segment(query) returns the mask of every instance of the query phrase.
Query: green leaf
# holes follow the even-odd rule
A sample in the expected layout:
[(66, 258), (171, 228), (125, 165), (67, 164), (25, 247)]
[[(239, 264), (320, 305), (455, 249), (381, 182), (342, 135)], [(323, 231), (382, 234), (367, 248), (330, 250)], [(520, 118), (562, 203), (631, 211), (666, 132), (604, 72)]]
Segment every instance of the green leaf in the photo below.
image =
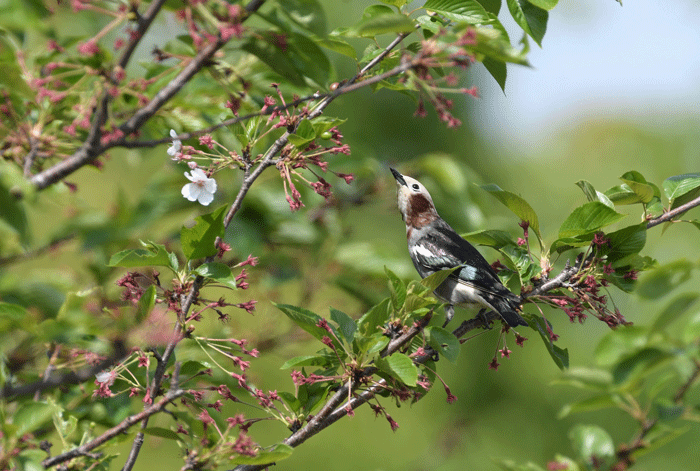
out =
[(340, 54), (344, 55), (353, 59), (357, 59), (357, 54), (355, 48), (351, 45), (345, 41), (337, 38), (332, 37), (320, 38), (314, 37), (313, 39), (315, 43), (324, 48)]
[(672, 202), (681, 196), (696, 188), (700, 187), (700, 173), (688, 173), (667, 178), (662, 185), (666, 197)]
[(581, 180), (576, 183), (582, 190), (586, 196), (589, 202), (592, 201), (599, 201), (610, 207), (614, 209), (614, 203), (605, 194), (595, 190), (593, 186), (588, 182), (584, 180)]
[(441, 270), (432, 274), (425, 278), (420, 281), (420, 284), (426, 287), (431, 291), (435, 290), (447, 277), (455, 271), (461, 268), (461, 266)]
[(639, 200), (643, 203), (649, 203), (652, 199), (654, 195), (654, 187), (647, 183), (646, 179), (637, 171), (628, 171), (619, 178), (639, 197)]
[(286, 34), (285, 42), (281, 42), (278, 37), (272, 35), (264, 36), (259, 35), (251, 36), (246, 42), (241, 45), (241, 49), (255, 56), (270, 67), (272, 71), (278, 74), (284, 79), (298, 86), (306, 86), (305, 76), (324, 88), (331, 75), (331, 65), (324, 53), (312, 40), (303, 35), (291, 32)]
[(224, 220), (228, 206), (222, 206), (213, 212), (195, 218), (195, 225), (191, 228), (183, 227), (180, 233), (182, 248), (183, 252), (188, 260), (192, 260), (215, 255), (218, 250), (215, 244), (216, 237), (222, 237), (224, 233)]
[(258, 452), (256, 456), (252, 456), (240, 455), (227, 462), (228, 465), (236, 465), (240, 464), (249, 465), (257, 465), (272, 464), (289, 457), (292, 453), (293, 449), (292, 447), (284, 444), (278, 444), (268, 451), (263, 450)]
[(507, 5), (512, 16), (518, 25), (530, 36), (534, 39), (537, 44), (541, 47), (541, 43), (546, 30), (546, 26), (548, 19), (548, 11), (534, 5), (526, 0), (507, 0)]
[(409, 33), (415, 30), (414, 22), (408, 16), (394, 12), (391, 8), (381, 5), (373, 5), (366, 8), (361, 21), (348, 30), (347, 35), (352, 36), (372, 38), (378, 35), (390, 33)]
[(328, 357), (321, 355), (308, 355), (306, 356), (298, 356), (288, 360), (279, 368), (282, 369), (288, 369), (293, 367), (310, 366), (324, 366), (324, 367), (328, 365)]
[(434, 326), (430, 326), (425, 329), (424, 332), (427, 341), (429, 345), (449, 361), (455, 363), (459, 355), (460, 349), (460, 344), (458, 339), (449, 331), (440, 327)]
[(206, 370), (211, 368), (211, 365), (206, 362), (202, 362), (193, 360), (188, 360), (183, 363), (180, 370), (180, 374), (181, 378), (187, 378), (201, 373)]
[(151, 284), (144, 292), (139, 300), (137, 305), (136, 318), (136, 323), (139, 324), (146, 320), (155, 306), (156, 296), (156, 289), (155, 285)]
[(605, 191), (604, 195), (605, 194), (614, 204), (621, 205), (637, 204), (642, 202), (638, 194), (637, 194), (626, 184), (622, 184), (611, 188)]
[(613, 379), (616, 384), (621, 384), (630, 380), (634, 380), (651, 374), (653, 368), (673, 357), (668, 353), (656, 348), (644, 348), (630, 357), (619, 362), (613, 369)]
[(507, 76), (507, 68), (506, 63), (489, 57), (485, 57), (482, 61), (482, 63), (486, 69), (498, 84), (505, 93), (505, 87)]
[(330, 309), (331, 319), (338, 325), (340, 332), (345, 340), (349, 343), (352, 343), (355, 333), (357, 329), (357, 325), (353, 319), (345, 313), (341, 311), (331, 307)]
[(565, 405), (561, 408), (557, 416), (558, 419), (562, 419), (572, 414), (594, 411), (616, 407), (619, 403), (614, 394), (604, 394), (598, 395)]
[(406, 299), (407, 292), (405, 283), (401, 279), (385, 266), (385, 272), (390, 282), (392, 290), (392, 303), (395, 310), (400, 310), (404, 306)]
[(418, 376), (418, 370), (414, 363), (407, 355), (400, 353), (395, 353), (392, 355), (384, 358), (380, 358), (376, 360), (377, 367), (382, 371), (386, 372), (406, 385), (410, 387), (415, 387)]
[(572, 446), (580, 458), (586, 461), (603, 457), (612, 457), (615, 452), (614, 443), (611, 436), (606, 431), (600, 427), (595, 425), (590, 425), (578, 424), (572, 428), (569, 434)]
[(150, 242), (139, 241), (146, 248), (142, 249), (129, 249), (113, 254), (109, 261), (108, 266), (113, 267), (121, 267), (125, 268), (155, 266), (162, 266), (171, 267), (171, 261), (170, 254), (166, 249), (164, 245)]
[(142, 429), (143, 433), (153, 436), (167, 439), (172, 440), (180, 440), (181, 437), (175, 432), (169, 429), (164, 428), (160, 427), (147, 427), (149, 428)]
[(403, 6), (408, 3), (409, 0), (381, 0), (383, 4), (384, 3), (395, 6), (399, 8)]
[(559, 231), (559, 238), (573, 237), (593, 232), (616, 222), (625, 217), (625, 215), (618, 213), (613, 209), (598, 201), (587, 203), (575, 209), (563, 223)]
[(536, 234), (541, 246), (542, 246), (542, 239), (537, 215), (531, 206), (521, 197), (510, 192), (503, 190), (495, 184), (482, 185), (481, 188), (490, 193), (515, 214), (520, 219), (529, 223), (529, 226)]
[(683, 343), (689, 343), (693, 342), (700, 337), (700, 310), (688, 320), (683, 327), (681, 336)]
[(551, 358), (560, 369), (563, 370), (569, 367), (569, 360), (568, 349), (563, 349), (554, 344), (551, 340), (547, 328), (547, 322), (542, 316), (531, 316), (535, 320), (528, 322), (530, 326), (538, 332)]
[(559, 0), (529, 0), (532, 4), (540, 8), (547, 10), (551, 10), (557, 5), (558, 1)]
[(390, 298), (386, 298), (381, 302), (374, 306), (357, 321), (358, 328), (356, 335), (367, 337), (377, 333), (378, 329), (381, 329), (389, 319), (390, 313), (389, 306), (391, 301)]
[(48, 422), (53, 420), (53, 416), (57, 406), (42, 402), (28, 402), (20, 406), (15, 413), (11, 415), (13, 425), (17, 426), (15, 438), (18, 438), (27, 433), (34, 432), (41, 426)]
[(236, 277), (232, 272), (229, 266), (219, 262), (212, 262), (210, 263), (205, 263), (196, 268), (194, 272), (208, 279), (218, 282), (231, 289), (236, 290), (237, 288)]
[(648, 330), (646, 327), (628, 326), (623, 329), (614, 330), (607, 333), (598, 344), (594, 353), (596, 361), (600, 366), (610, 366), (616, 363), (622, 358), (646, 346), (648, 335)]
[[(25, 323), (27, 314), (26, 308), (16, 304), (0, 302), (0, 332), (7, 332), (12, 328), (21, 326)], [(24, 327), (28, 327), (28, 325), (24, 325)]]
[(607, 255), (608, 261), (612, 263), (617, 262), (630, 255), (639, 253), (645, 245), (647, 234), (646, 222), (633, 226), (629, 226), (606, 235), (610, 242), (610, 246), (601, 246), (602, 253)]
[(298, 148), (302, 148), (308, 143), (316, 138), (316, 134), (313, 127), (312, 123), (307, 119), (303, 119), (299, 124), (296, 129), (294, 134), (289, 135), (288, 139), (292, 144)]
[(429, 0), (422, 6), (427, 10), (436, 12), (455, 22), (476, 25), (489, 23), (490, 19), (488, 13), (478, 1), (474, 0)]
[(690, 279), (695, 266), (692, 262), (685, 260), (678, 260), (654, 269), (644, 276), (639, 282), (637, 286), (636, 293), (641, 297), (647, 299), (657, 299), (666, 295), (682, 284)]
[(277, 10), (286, 16), (297, 25), (306, 30), (318, 35), (325, 35), (326, 31), (326, 18), (324, 8), (315, 0), (284, 0), (284, 7)]
[[(273, 302), (273, 305), (279, 309), (293, 321), (297, 325), (317, 339), (321, 340), (326, 336), (330, 337), (336, 347), (340, 349), (341, 347), (336, 339), (331, 336), (328, 331), (317, 325), (322, 318), (313, 312), (303, 308), (295, 306), (283, 304), (278, 304)], [(331, 329), (335, 331), (331, 325)]]
[(491, 247), (498, 249), (508, 245), (516, 245), (516, 244), (512, 237), (508, 232), (497, 230), (480, 230), (460, 235), (462, 237), (473, 244), (476, 244)]
[(680, 295), (673, 299), (657, 316), (651, 327), (651, 331), (663, 331), (669, 325), (679, 318), (695, 305), (697, 301), (700, 297), (700, 293), (696, 292), (689, 292)]

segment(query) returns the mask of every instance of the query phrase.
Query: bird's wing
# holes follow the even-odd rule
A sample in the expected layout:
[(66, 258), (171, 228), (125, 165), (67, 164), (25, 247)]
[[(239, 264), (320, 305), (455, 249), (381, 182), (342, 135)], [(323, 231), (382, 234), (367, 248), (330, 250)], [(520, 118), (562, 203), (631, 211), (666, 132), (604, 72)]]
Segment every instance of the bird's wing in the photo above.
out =
[(514, 296), (508, 289), (504, 287), (492, 267), (474, 247), (460, 236), (444, 221), (440, 221), (428, 231), (413, 244), (412, 251), (414, 262), (422, 267), (428, 273), (461, 265), (461, 269), (452, 274), (460, 282), (501, 297), (509, 297)]

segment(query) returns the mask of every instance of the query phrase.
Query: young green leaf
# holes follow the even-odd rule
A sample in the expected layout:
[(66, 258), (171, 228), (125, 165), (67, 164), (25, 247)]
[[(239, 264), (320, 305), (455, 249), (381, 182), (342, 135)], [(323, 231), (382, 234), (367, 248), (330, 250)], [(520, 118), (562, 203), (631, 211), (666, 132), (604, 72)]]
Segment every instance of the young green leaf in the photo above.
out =
[(646, 179), (637, 171), (628, 171), (619, 178), (639, 197), (639, 200), (643, 203), (649, 203), (652, 199), (654, 195), (654, 187), (647, 183)]
[(380, 329), (381, 329), (388, 320), (390, 315), (390, 311), (389, 306), (391, 301), (390, 298), (386, 298), (381, 302), (374, 306), (357, 321), (357, 325), (358, 327), (356, 335), (367, 336), (373, 335)]
[(231, 289), (236, 290), (237, 288), (236, 277), (228, 266), (219, 262), (214, 262), (210, 263), (205, 263), (196, 268), (194, 272), (210, 280), (218, 282)]
[(161, 266), (172, 267), (171, 255), (166, 249), (164, 245), (150, 242), (139, 241), (145, 247), (142, 249), (128, 249), (117, 253), (111, 256), (108, 266), (113, 267), (120, 267), (127, 268), (151, 266)]
[(146, 320), (153, 309), (155, 305), (156, 297), (156, 287), (152, 284), (146, 289), (139, 300), (137, 305), (136, 318), (136, 323), (139, 324)]
[(611, 436), (603, 428), (593, 425), (588, 425), (578, 424), (570, 431), (569, 436), (572, 442), (572, 446), (582, 460), (589, 462), (595, 458), (599, 460), (606, 457), (612, 457), (615, 452), (615, 447)]
[(605, 194), (595, 190), (593, 186), (589, 182), (584, 180), (580, 180), (575, 184), (580, 187), (586, 196), (589, 202), (592, 201), (599, 201), (603, 203), (607, 206), (614, 209), (614, 203)]
[(435, 290), (446, 278), (454, 272), (462, 268), (462, 266), (457, 266), (455, 267), (441, 270), (432, 274), (425, 278), (420, 281), (420, 284), (426, 287), (431, 291)]
[(490, 19), (488, 13), (478, 1), (474, 0), (427, 0), (423, 6), (424, 9), (436, 12), (455, 22), (476, 25), (488, 24)]
[(240, 455), (227, 462), (227, 464), (232, 465), (244, 464), (245, 465), (257, 465), (272, 464), (289, 457), (292, 453), (293, 449), (292, 447), (284, 444), (277, 444), (270, 451), (263, 450), (259, 450), (255, 456)]
[(700, 187), (700, 173), (688, 173), (667, 178), (662, 185), (666, 197), (672, 202), (692, 190), (696, 188)]
[(227, 206), (222, 206), (213, 212), (195, 218), (195, 224), (192, 228), (182, 227), (180, 235), (183, 252), (188, 260), (192, 260), (211, 256), (216, 254), (218, 250), (215, 245), (216, 238), (223, 236), (224, 230), (223, 221), (227, 210)]
[(401, 381), (404, 384), (410, 387), (415, 387), (418, 376), (418, 370), (414, 363), (407, 355), (400, 353), (394, 353), (394, 354), (384, 358), (380, 358), (376, 360), (377, 367), (382, 371)]
[(429, 345), (449, 361), (454, 364), (459, 356), (460, 346), (459, 340), (449, 331), (440, 327), (434, 326), (430, 326), (425, 329), (424, 332), (427, 341)]
[(353, 319), (345, 313), (341, 311), (331, 307), (330, 309), (331, 319), (338, 325), (340, 332), (345, 340), (349, 343), (352, 343), (355, 333), (357, 329), (357, 325)]
[(385, 272), (390, 282), (392, 290), (392, 303), (395, 310), (399, 310), (403, 307), (406, 300), (407, 291), (405, 283), (401, 279), (385, 266)]
[(569, 360), (568, 349), (563, 349), (554, 344), (550, 339), (546, 324), (547, 322), (542, 316), (532, 316), (535, 320), (529, 322), (530, 326), (535, 328), (538, 332), (550, 356), (555, 363), (562, 371), (569, 367)]
[(414, 22), (408, 16), (394, 12), (391, 8), (381, 5), (372, 5), (365, 9), (362, 20), (348, 30), (346, 34), (349, 36), (372, 38), (378, 35), (389, 33), (409, 33), (415, 30)]
[(574, 237), (593, 232), (616, 222), (625, 217), (625, 215), (618, 213), (613, 209), (600, 202), (596, 201), (587, 203), (575, 209), (562, 224), (559, 231), (559, 238)]
[(482, 185), (481, 188), (490, 193), (515, 214), (520, 219), (529, 223), (529, 228), (534, 231), (541, 246), (542, 244), (542, 239), (537, 215), (533, 208), (521, 197), (510, 192), (503, 190), (495, 184)]

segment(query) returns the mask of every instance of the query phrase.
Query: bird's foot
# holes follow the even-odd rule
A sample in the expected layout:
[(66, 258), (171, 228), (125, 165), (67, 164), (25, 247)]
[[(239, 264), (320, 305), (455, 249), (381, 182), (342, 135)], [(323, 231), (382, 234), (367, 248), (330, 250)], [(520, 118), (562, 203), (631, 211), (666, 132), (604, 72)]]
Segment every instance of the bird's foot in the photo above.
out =
[(492, 328), (487, 315), (486, 317), (487, 310), (486, 308), (482, 308), (477, 315), (476, 318), (480, 320), (486, 330), (491, 330)]

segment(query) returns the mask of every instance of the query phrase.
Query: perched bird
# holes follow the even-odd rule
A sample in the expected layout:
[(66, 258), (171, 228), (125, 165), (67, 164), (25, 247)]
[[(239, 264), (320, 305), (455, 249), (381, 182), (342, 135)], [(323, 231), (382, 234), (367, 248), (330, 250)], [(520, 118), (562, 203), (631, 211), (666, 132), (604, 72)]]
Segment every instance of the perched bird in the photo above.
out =
[(472, 245), (460, 236), (438, 215), (431, 197), (423, 185), (413, 178), (403, 175), (391, 167), (392, 173), (397, 182), (398, 190), (398, 206), (406, 226), (409, 253), (416, 269), (422, 278), (441, 270), (461, 266), (443, 281), (434, 292), (437, 297), (450, 304), (445, 307), (446, 319), (445, 325), (454, 317), (454, 305), (472, 305), (477, 304), (496, 312), (512, 327), (529, 325), (518, 313), (521, 307), (520, 299), (503, 285), (492, 267)]

